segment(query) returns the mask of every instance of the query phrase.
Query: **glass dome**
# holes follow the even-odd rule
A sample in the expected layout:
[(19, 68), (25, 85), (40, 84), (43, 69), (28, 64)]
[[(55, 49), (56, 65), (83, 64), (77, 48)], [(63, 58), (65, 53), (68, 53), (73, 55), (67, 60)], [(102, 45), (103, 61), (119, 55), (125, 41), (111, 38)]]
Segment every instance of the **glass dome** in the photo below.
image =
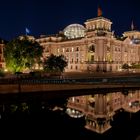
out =
[(80, 111), (69, 108), (67, 108), (66, 112), (70, 117), (75, 118), (80, 118), (84, 116), (85, 115), (81, 112)]
[(85, 27), (83, 25), (77, 24), (72, 24), (68, 26), (64, 29), (64, 34), (68, 39), (72, 39), (77, 38), (84, 37), (85, 33)]

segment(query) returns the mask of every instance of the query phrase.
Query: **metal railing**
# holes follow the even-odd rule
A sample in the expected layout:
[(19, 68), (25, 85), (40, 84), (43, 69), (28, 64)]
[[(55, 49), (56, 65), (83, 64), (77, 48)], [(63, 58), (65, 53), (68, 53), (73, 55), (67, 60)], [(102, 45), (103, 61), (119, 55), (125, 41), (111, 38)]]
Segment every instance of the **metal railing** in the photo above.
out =
[(0, 83), (1, 85), (4, 84), (20, 84), (18, 83), (23, 84), (99, 84), (106, 83), (111, 84), (109, 83), (114, 84), (112, 83), (117, 84), (123, 83), (121, 84), (134, 83), (138, 83), (136, 84), (140, 83), (140, 76), (132, 76), (134, 77), (129, 78), (131, 77), (112, 77), (108, 78), (108, 77), (103, 78), (103, 77), (87, 78), (77, 78), (79, 79), (69, 78), (54, 79), (42, 78), (35, 78), (31, 79), (21, 78), (6, 78), (0, 79)]

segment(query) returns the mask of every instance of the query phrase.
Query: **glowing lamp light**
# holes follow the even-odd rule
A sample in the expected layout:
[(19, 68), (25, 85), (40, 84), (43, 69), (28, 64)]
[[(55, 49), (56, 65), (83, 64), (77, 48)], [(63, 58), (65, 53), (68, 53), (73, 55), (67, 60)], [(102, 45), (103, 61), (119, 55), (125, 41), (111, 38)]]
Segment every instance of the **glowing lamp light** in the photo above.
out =
[(130, 41), (130, 44), (133, 44), (133, 41)]
[(131, 104), (133, 103), (129, 102), (129, 106), (133, 105)]
[(5, 69), (3, 70), (6, 72), (9, 70)]

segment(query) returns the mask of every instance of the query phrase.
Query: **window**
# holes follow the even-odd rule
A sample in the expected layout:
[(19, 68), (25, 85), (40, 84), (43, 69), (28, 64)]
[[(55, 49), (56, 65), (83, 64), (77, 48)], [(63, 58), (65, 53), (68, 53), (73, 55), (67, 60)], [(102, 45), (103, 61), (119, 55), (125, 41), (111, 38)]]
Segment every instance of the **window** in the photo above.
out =
[(73, 59), (72, 57), (71, 63), (73, 63)]
[(76, 57), (78, 57), (78, 53), (76, 53)]
[(63, 52), (64, 54), (65, 50), (63, 47)]
[(107, 51), (110, 52), (110, 46), (107, 46)]
[(92, 44), (89, 48), (90, 53), (91, 52), (95, 52), (95, 46), (93, 45)]
[(69, 52), (69, 48), (68, 49), (67, 47), (66, 52)]
[(91, 55), (91, 61), (94, 61), (94, 55)]
[(121, 50), (119, 47), (118, 49), (119, 53)]
[(78, 48), (77, 46), (76, 51), (79, 51), (79, 47)]
[(79, 60), (77, 58), (77, 64)]
[(95, 29), (95, 25), (93, 25), (93, 29)]
[(125, 52), (127, 52), (127, 48), (125, 48)]
[(73, 53), (74, 49), (72, 46), (72, 51)]

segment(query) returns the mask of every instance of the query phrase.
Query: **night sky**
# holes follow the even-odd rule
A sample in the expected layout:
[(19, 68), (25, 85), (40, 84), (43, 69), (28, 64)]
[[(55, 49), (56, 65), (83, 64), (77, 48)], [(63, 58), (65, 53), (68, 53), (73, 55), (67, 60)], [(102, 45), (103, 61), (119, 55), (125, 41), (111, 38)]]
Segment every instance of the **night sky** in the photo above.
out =
[(94, 18), (97, 16), (97, 7), (100, 6), (103, 12), (103, 16), (109, 19), (113, 22), (112, 29), (116, 32), (114, 33), (120, 35), (125, 31), (130, 30), (131, 25), (131, 21), (133, 20), (135, 27), (135, 29), (140, 30), (140, 0), (3, 0), (0, 4), (0, 38), (7, 40), (11, 40), (19, 35), (21, 35), (25, 34), (25, 27), (27, 27), (31, 31), (30, 35), (38, 36), (41, 34), (46, 34), (46, 35), (58, 33), (59, 31), (64, 29), (67, 25), (74, 23), (84, 24), (84, 23), (87, 19)]

